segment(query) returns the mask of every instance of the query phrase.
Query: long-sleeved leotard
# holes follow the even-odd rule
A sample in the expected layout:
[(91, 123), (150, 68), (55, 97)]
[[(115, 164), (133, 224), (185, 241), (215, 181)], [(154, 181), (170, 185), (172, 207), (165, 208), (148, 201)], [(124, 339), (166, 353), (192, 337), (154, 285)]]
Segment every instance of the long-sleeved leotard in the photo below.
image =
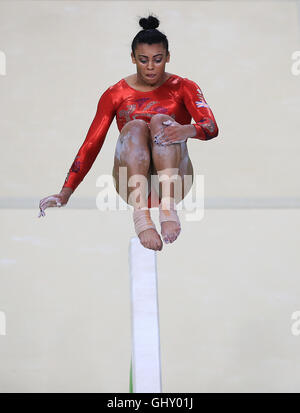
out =
[[(109, 128), (115, 116), (118, 128), (120, 132), (126, 123), (135, 119), (143, 119), (149, 124), (152, 116), (159, 113), (169, 115), (177, 122), (183, 125), (190, 124), (192, 117), (196, 123), (192, 123), (196, 130), (196, 135), (192, 138), (203, 140), (208, 140), (218, 136), (218, 127), (213, 114), (209, 106), (206, 101), (200, 88), (194, 81), (175, 75), (171, 75), (163, 84), (154, 90), (145, 92), (136, 90), (129, 86), (126, 81), (122, 79), (114, 85), (109, 87), (102, 95), (98, 103), (96, 113), (86, 137), (77, 154), (69, 170), (62, 188), (69, 187), (74, 191), (89, 171), (101, 149), (107, 134)], [(152, 196), (150, 192), (148, 199)]]

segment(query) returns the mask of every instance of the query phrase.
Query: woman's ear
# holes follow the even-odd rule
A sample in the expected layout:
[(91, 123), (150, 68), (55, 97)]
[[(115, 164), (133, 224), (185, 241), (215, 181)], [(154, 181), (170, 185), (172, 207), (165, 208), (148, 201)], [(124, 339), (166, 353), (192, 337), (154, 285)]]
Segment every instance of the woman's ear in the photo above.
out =
[(134, 63), (136, 63), (136, 60), (133, 54), (133, 52), (131, 52), (131, 56), (133, 64)]

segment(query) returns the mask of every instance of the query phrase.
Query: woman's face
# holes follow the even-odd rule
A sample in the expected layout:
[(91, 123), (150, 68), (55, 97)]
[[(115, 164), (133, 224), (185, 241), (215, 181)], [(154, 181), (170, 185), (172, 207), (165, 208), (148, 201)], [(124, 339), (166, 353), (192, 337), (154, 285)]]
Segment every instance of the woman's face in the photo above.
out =
[[(160, 82), (164, 76), (166, 63), (169, 62), (170, 54), (166, 55), (166, 50), (162, 43), (158, 44), (153, 44), (151, 45), (144, 43), (139, 44), (135, 50), (135, 58), (131, 52), (132, 62), (136, 64), (138, 78), (143, 82), (148, 85), (154, 85)], [(155, 77), (148, 77), (152, 73)]]

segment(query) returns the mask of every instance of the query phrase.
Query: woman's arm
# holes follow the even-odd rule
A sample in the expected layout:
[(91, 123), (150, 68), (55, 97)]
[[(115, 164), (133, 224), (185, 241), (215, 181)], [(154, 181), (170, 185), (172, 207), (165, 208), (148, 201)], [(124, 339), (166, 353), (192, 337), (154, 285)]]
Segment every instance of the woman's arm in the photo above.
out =
[(196, 123), (186, 126), (192, 127), (193, 133), (190, 137), (202, 140), (208, 140), (218, 136), (218, 127), (216, 122), (212, 111), (206, 101), (200, 88), (196, 83), (192, 81), (185, 77), (182, 82), (182, 97), (185, 105), (188, 111)]
[(107, 132), (111, 124), (116, 113), (109, 87), (101, 96), (97, 106), (97, 110), (95, 116), (89, 129), (87, 135), (76, 156), (69, 170), (63, 185), (62, 190), (73, 193), (77, 187), (81, 182), (89, 171), (101, 149), (105, 140)]
[(98, 102), (97, 111), (89, 130), (85, 140), (80, 148), (68, 173), (60, 193), (48, 196), (42, 199), (39, 204), (40, 211), (38, 217), (45, 216), (45, 209), (49, 207), (61, 207), (66, 205), (71, 195), (88, 172), (96, 158), (103, 144), (110, 125), (115, 115), (115, 109), (112, 100), (111, 94), (108, 88), (103, 94)]

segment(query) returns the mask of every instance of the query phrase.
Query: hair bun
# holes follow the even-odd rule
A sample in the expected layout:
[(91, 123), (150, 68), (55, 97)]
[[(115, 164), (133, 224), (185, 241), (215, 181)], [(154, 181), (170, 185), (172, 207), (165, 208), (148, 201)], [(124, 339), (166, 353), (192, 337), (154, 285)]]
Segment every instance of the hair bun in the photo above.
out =
[(149, 15), (148, 18), (141, 18), (139, 21), (140, 26), (145, 30), (150, 29), (156, 29), (159, 25), (160, 22), (159, 21), (157, 18), (151, 15)]

